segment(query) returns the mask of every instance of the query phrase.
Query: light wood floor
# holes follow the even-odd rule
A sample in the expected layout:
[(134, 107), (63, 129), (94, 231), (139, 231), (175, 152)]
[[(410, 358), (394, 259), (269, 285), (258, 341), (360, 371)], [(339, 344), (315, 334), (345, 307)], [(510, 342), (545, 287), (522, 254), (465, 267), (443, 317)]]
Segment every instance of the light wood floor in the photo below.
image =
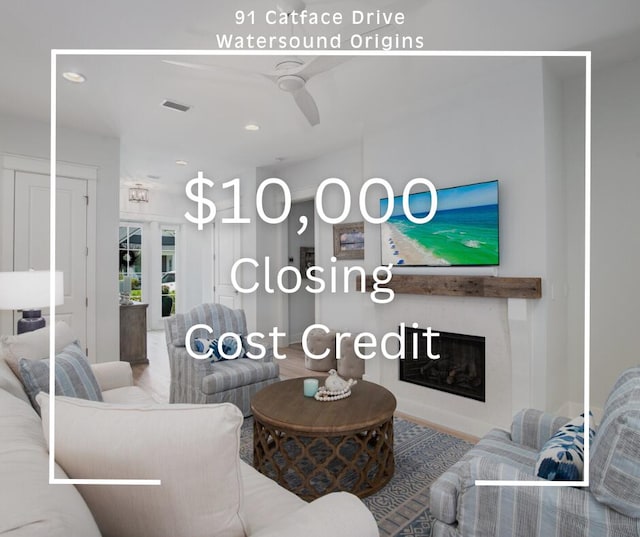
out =
[[(169, 402), (170, 372), (167, 348), (163, 331), (148, 331), (147, 336), (147, 353), (149, 361), (149, 365), (133, 365), (132, 370), (135, 384), (151, 394), (160, 402)], [(288, 357), (279, 361), (280, 373), (281, 378), (295, 378), (311, 376), (326, 376), (326, 373), (312, 372), (304, 367), (304, 355), (301, 344), (295, 344), (289, 347), (282, 348), (281, 352)], [(396, 415), (413, 422), (460, 438), (473, 443), (478, 441), (477, 437), (441, 426), (397, 411)]]
[(132, 366), (134, 383), (146, 391), (150, 393), (160, 402), (169, 402), (170, 373), (169, 364), (168, 353), (165, 340), (164, 331), (147, 331), (147, 356), (149, 361), (149, 365), (143, 364)]
[(312, 376), (317, 377), (323, 377), (328, 376), (328, 373), (312, 371), (308, 370), (304, 364), (304, 353), (302, 349), (302, 344), (298, 343), (281, 349), (281, 353), (287, 356), (286, 359), (279, 361), (280, 372), (280, 376), (286, 379)]

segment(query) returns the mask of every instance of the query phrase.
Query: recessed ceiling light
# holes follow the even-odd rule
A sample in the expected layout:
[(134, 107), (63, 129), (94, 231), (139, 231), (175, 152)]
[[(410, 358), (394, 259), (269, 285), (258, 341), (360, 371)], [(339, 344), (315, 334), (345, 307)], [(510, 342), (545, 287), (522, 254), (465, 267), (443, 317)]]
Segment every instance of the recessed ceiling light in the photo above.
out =
[(250, 123), (244, 126), (244, 128), (245, 130), (250, 131), (257, 131), (260, 129), (259, 125), (252, 123)]
[(86, 81), (86, 77), (80, 73), (76, 72), (68, 71), (70, 72), (66, 72), (62, 73), (63, 78), (73, 83), (82, 83)]
[(181, 166), (187, 166), (188, 162), (187, 161), (182, 159), (179, 159), (175, 161), (175, 164)]

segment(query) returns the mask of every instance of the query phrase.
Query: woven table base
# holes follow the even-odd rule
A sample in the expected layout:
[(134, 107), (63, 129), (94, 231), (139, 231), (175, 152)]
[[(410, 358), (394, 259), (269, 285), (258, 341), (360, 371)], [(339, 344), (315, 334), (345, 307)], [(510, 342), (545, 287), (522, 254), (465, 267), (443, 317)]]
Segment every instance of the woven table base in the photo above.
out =
[(330, 492), (345, 491), (353, 493), (360, 497), (365, 497), (381, 489), (391, 478), (394, 472), (393, 439), (393, 419), (387, 420), (366, 430), (334, 435), (308, 435), (282, 430), (262, 424), (258, 419), (254, 419), (254, 466), (261, 472), (305, 500), (310, 501)]

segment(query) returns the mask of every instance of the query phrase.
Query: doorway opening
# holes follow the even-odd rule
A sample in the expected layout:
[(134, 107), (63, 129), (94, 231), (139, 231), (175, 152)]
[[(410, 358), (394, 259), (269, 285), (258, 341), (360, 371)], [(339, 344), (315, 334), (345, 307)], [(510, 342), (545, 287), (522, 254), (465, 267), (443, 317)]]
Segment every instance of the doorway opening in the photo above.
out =
[[(293, 202), (288, 220), (287, 238), (288, 248), (288, 265), (298, 267), (304, 279), (308, 267), (315, 265), (314, 222), (314, 200)], [(302, 341), (302, 335), (306, 327), (315, 322), (315, 295), (303, 290), (309, 280), (303, 280), (303, 284), (298, 292), (288, 295), (288, 329), (289, 343), (297, 343)], [(306, 217), (308, 224), (307, 228), (302, 234), (298, 236), (299, 223), (302, 216)], [(288, 282), (292, 286), (294, 282)], [(294, 276), (289, 274), (290, 279)]]

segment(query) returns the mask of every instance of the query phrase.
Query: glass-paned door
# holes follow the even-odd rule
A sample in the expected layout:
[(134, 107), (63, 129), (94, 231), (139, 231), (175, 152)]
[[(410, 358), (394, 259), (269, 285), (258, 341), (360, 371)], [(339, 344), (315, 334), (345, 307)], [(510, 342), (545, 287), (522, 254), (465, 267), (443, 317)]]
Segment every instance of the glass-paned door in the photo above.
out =
[(176, 230), (171, 228), (162, 228), (161, 233), (161, 256), (162, 286), (161, 301), (162, 299), (162, 317), (166, 317), (175, 313), (176, 301)]
[(121, 224), (119, 230), (119, 279), (120, 293), (124, 295), (128, 295), (132, 301), (142, 302), (142, 243), (143, 235), (141, 225), (129, 224)]

